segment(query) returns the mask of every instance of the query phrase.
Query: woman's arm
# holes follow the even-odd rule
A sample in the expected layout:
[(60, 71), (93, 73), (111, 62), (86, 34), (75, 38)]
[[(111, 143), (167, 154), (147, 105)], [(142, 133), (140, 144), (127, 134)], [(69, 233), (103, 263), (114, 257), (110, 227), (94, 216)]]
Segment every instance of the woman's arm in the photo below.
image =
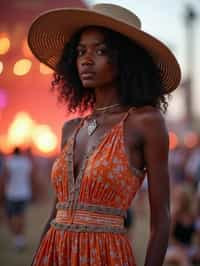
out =
[(168, 140), (168, 134), (166, 129), (164, 120), (161, 114), (156, 110), (151, 111), (143, 117), (142, 126), (144, 141), (144, 155), (148, 178), (148, 186), (150, 209), (150, 238), (148, 243), (148, 247), (145, 262), (145, 266), (162, 266), (163, 264), (166, 251), (168, 244), (170, 222), (169, 199), (169, 186), (168, 163), (168, 149), (169, 145)]

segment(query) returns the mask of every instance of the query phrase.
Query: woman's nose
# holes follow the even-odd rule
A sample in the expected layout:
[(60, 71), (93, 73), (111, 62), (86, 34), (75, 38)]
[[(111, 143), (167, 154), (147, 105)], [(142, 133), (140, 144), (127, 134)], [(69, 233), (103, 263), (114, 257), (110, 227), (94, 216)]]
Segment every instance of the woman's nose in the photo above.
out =
[(84, 65), (93, 65), (94, 63), (93, 57), (91, 53), (87, 53), (83, 56), (81, 64)]

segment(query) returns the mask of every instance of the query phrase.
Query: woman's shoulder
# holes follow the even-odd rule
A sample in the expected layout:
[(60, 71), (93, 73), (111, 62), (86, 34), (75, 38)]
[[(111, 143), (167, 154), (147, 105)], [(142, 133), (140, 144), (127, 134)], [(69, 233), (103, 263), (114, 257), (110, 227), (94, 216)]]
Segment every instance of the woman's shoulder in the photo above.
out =
[(130, 126), (135, 127), (136, 127), (144, 134), (150, 134), (151, 132), (154, 134), (161, 134), (162, 131), (165, 135), (167, 132), (164, 116), (158, 108), (151, 106), (147, 105), (147, 106), (140, 107), (133, 109), (130, 115), (130, 119), (129, 120)]
[(67, 131), (72, 129), (77, 126), (80, 122), (82, 118), (78, 117), (79, 118), (75, 118), (64, 122), (62, 129), (62, 131)]
[(135, 121), (142, 122), (142, 123), (145, 122), (158, 122), (158, 123), (162, 121), (163, 123), (164, 121), (164, 117), (160, 110), (158, 108), (148, 105), (146, 105), (146, 106), (134, 108), (131, 110), (130, 117), (130, 121), (135, 122)]

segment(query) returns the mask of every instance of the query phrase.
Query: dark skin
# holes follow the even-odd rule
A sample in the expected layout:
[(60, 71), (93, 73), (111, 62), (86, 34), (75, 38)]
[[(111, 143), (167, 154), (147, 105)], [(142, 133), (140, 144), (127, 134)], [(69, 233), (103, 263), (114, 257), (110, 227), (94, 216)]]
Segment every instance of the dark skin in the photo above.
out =
[[(168, 163), (168, 134), (166, 129), (164, 120), (159, 110), (150, 106), (145, 106), (132, 110), (125, 123), (124, 132), (125, 149), (128, 156), (130, 165), (139, 169), (147, 168), (148, 178), (149, 199), (151, 215), (150, 220), (151, 232), (145, 262), (145, 266), (162, 266), (168, 242), (169, 228), (169, 186)], [(84, 87), (94, 89), (96, 98), (96, 108), (103, 107), (119, 103), (119, 97), (116, 90), (118, 73), (117, 68), (110, 63), (110, 59), (104, 41), (104, 37), (102, 32), (95, 28), (90, 28), (82, 33), (79, 44), (77, 48), (77, 67), (80, 78)], [(109, 131), (115, 124), (119, 122), (130, 107), (120, 105), (105, 113), (95, 111), (90, 115), (96, 118), (100, 125), (92, 136), (88, 137), (87, 128), (88, 123), (86, 119), (77, 135), (74, 154), (74, 176), (77, 177), (85, 155), (90, 148), (104, 133)], [(81, 119), (75, 119), (64, 124), (62, 135), (62, 148), (66, 143), (67, 139), (71, 136), (75, 128), (79, 123)], [(51, 217), (55, 217), (55, 205)]]

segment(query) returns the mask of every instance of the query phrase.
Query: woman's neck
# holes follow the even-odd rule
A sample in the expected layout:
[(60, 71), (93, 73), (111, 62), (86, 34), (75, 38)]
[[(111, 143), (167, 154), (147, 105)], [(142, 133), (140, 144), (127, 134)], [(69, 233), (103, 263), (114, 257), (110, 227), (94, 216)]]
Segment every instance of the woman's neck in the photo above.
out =
[(95, 89), (95, 95), (96, 101), (95, 108), (101, 108), (114, 105), (117, 104), (121, 103), (120, 102), (119, 96), (118, 96), (116, 87), (108, 87), (110, 88), (105, 88)]

